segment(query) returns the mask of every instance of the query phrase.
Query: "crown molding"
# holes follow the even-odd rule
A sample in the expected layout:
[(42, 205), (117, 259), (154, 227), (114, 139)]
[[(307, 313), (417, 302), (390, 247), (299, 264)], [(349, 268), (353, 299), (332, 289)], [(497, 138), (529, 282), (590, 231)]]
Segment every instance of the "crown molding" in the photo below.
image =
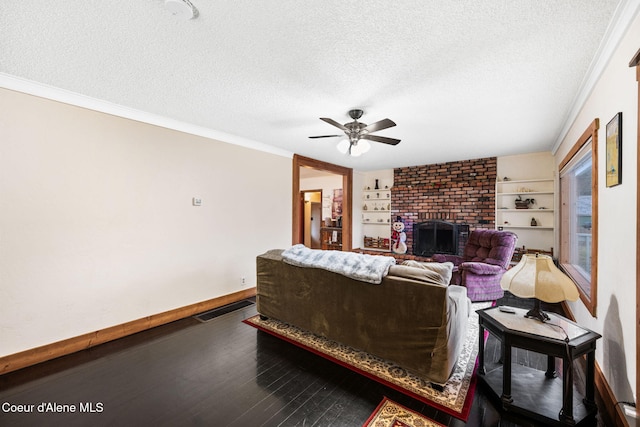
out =
[(572, 103), (562, 128), (551, 150), (552, 154), (555, 154), (574, 123), (582, 108), (588, 99), (607, 66), (619, 44), (627, 32), (630, 26), (640, 11), (640, 0), (623, 0), (618, 6), (596, 53), (583, 80), (579, 90)]
[(79, 107), (161, 127), (215, 140), (289, 158), (293, 158), (293, 153), (264, 143), (189, 123), (180, 121), (138, 110), (52, 86), (21, 78), (0, 72), (0, 87)]

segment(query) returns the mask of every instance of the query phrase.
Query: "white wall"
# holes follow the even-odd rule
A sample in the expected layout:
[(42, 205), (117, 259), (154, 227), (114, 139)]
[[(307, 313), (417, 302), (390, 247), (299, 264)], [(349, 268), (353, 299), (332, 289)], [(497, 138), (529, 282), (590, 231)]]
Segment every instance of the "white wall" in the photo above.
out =
[[(569, 304), (579, 324), (601, 333), (603, 337), (597, 344), (596, 359), (615, 395), (617, 400), (632, 400), (635, 394), (636, 358), (636, 338), (635, 334), (636, 302), (635, 278), (636, 272), (636, 236), (637, 140), (637, 93), (636, 70), (627, 65), (640, 46), (640, 17), (637, 17), (617, 49), (593, 91), (555, 155), (556, 167), (594, 119), (599, 117), (600, 125), (598, 136), (598, 217), (599, 236), (598, 249), (598, 303), (596, 317), (592, 317), (580, 301)], [(606, 125), (620, 110), (623, 114), (623, 152), (622, 185), (606, 189), (605, 174), (605, 159)]]
[(502, 181), (504, 177), (508, 177), (512, 180), (541, 179), (555, 179), (555, 165), (553, 156), (550, 151), (519, 155), (503, 156), (497, 158), (497, 178)]
[[(255, 256), (270, 248), (285, 247), (291, 243), (291, 159), (265, 153), (7, 90), (0, 88), (0, 357), (255, 286)], [(191, 206), (193, 196), (202, 197), (202, 207)]]

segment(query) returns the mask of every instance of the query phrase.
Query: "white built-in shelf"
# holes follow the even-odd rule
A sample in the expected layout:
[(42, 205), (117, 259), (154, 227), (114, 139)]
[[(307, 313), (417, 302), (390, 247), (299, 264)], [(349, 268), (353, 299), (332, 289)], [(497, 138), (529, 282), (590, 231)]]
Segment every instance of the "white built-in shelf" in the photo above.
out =
[[(388, 239), (390, 243), (391, 231), (391, 188), (384, 188), (376, 189), (363, 189), (362, 200), (362, 216), (363, 248), (371, 251), (390, 252), (390, 245), (380, 245), (379, 239)], [(373, 240), (374, 244), (367, 245), (368, 238)], [(365, 205), (368, 209), (363, 209)]]
[[(555, 204), (555, 178), (544, 178), (540, 179), (522, 179), (496, 182), (495, 193), (495, 228), (512, 231), (518, 235), (518, 245), (523, 245), (528, 247), (551, 248), (554, 242)], [(514, 202), (519, 199), (535, 199), (535, 203), (529, 205), (529, 209), (516, 209)], [(531, 226), (530, 222), (533, 217), (536, 221), (538, 226)]]
[(555, 227), (535, 226), (520, 226), (510, 225), (498, 224), (497, 227), (501, 227), (505, 229), (509, 228), (514, 229), (534, 229), (549, 230), (553, 230), (554, 228)]
[(527, 195), (550, 195), (554, 194), (554, 192), (548, 191), (530, 191), (528, 192), (504, 192), (496, 193), (497, 196), (523, 196), (523, 197)]
[(498, 208), (498, 211), (503, 212), (551, 212), (549, 213), (554, 212), (554, 209), (541, 209), (537, 208), (529, 209), (510, 209)]
[(552, 178), (544, 178), (542, 179), (533, 179), (517, 180), (501, 181), (497, 181), (497, 184), (510, 184), (531, 183), (552, 182), (555, 180)]

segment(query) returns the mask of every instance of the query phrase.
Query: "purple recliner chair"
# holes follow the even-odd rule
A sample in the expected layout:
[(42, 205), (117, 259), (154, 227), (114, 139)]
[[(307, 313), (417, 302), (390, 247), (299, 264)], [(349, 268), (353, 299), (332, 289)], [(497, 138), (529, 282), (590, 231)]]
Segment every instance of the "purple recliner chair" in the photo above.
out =
[(462, 256), (438, 254), (433, 254), (432, 259), (437, 262), (453, 262), (454, 270), (450, 284), (464, 285), (467, 289), (467, 296), (473, 301), (486, 301), (500, 299), (505, 294), (500, 285), (500, 279), (508, 267), (512, 258), (518, 236), (511, 232), (486, 229), (476, 229), (471, 232), (463, 252)]

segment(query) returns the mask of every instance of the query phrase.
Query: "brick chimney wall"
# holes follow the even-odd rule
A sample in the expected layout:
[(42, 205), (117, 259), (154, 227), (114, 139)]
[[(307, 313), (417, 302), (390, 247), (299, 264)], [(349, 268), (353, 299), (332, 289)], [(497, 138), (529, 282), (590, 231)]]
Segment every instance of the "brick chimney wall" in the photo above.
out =
[(429, 165), (398, 168), (394, 168), (394, 184), (391, 192), (392, 206), (392, 222), (399, 216), (405, 225), (408, 253), (412, 253), (413, 245), (413, 224), (432, 219), (439, 219), (457, 223), (468, 224), (471, 230), (478, 228), (495, 228), (495, 186), (497, 171), (497, 158), (486, 158)]

